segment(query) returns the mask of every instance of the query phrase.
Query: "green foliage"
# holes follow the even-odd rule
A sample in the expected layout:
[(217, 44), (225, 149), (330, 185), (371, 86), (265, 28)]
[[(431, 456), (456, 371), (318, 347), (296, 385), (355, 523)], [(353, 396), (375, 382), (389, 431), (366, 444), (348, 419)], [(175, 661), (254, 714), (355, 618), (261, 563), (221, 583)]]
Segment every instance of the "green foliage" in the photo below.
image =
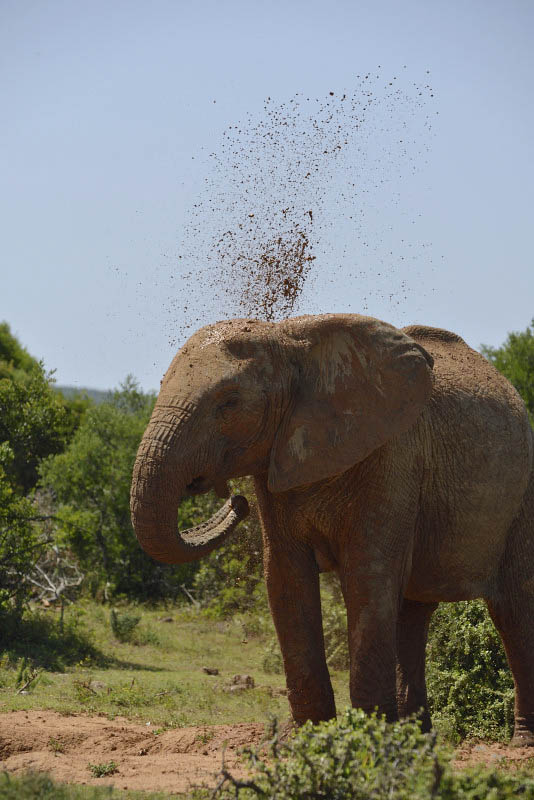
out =
[(30, 571), (42, 548), (42, 541), (37, 530), (32, 522), (36, 512), (30, 501), (16, 492), (8, 477), (8, 471), (15, 457), (8, 442), (0, 443), (0, 616), (13, 606), (18, 617), (24, 602), (29, 594), (29, 587), (24, 581), (24, 576)]
[(62, 786), (53, 781), (48, 775), (35, 772), (29, 772), (22, 776), (13, 776), (5, 772), (0, 775), (0, 800), (71, 800), (71, 798), (91, 797), (95, 798), (102, 796), (93, 789), (94, 794), (81, 794), (81, 789), (77, 791), (74, 787)]
[(275, 729), (267, 759), (252, 750), (246, 751), (251, 778), (236, 781), (227, 770), (215, 796), (227, 798), (238, 797), (242, 799), (258, 797), (280, 800), (402, 800), (504, 800), (515, 797), (534, 798), (534, 780), (525, 776), (499, 773), (491, 770), (470, 770), (457, 775), (450, 770), (447, 755), (437, 747), (435, 735), (421, 733), (419, 723), (409, 720), (388, 724), (381, 718), (366, 715), (360, 710), (348, 709), (337, 719), (314, 726), (307, 722), (288, 742), (282, 743)]
[[(155, 562), (142, 551), (132, 531), (129, 506), (131, 475), (137, 450), (154, 405), (154, 396), (142, 393), (133, 378), (128, 377), (120, 389), (111, 394), (108, 401), (88, 407), (77, 430), (65, 451), (46, 460), (41, 467), (41, 487), (51, 492), (58, 503), (56, 540), (74, 553), (86, 574), (94, 593), (105, 583), (112, 594), (151, 600), (181, 596), (181, 583), (190, 583), (198, 566), (194, 563), (171, 567)], [(213, 497), (206, 495), (185, 499), (180, 507), (178, 525), (188, 528), (207, 518), (215, 508)]]
[(129, 494), (132, 468), (138, 446), (153, 407), (154, 397), (141, 392), (132, 378), (127, 378), (121, 389), (111, 396), (110, 401), (97, 406), (88, 406), (79, 426), (65, 451), (45, 461), (41, 467), (41, 486), (52, 492), (58, 504), (57, 519), (57, 541), (67, 547), (75, 554), (95, 589), (106, 581), (116, 593), (151, 596), (161, 581), (162, 569), (149, 560), (141, 551), (130, 527)]
[(61, 398), (52, 388), (50, 378), (39, 363), (28, 372), (12, 371), (4, 364), (4, 377), (0, 378), (0, 443), (7, 443), (12, 451), (13, 457), (6, 471), (11, 484), (22, 493), (26, 493), (35, 485), (38, 475), (38, 466), (41, 460), (51, 454), (60, 452), (64, 446), (67, 434), (65, 409)]
[(431, 713), (434, 721), (448, 737), (456, 742), (468, 736), (502, 740), (509, 738), (513, 730), (513, 682), (501, 640), (482, 601), (475, 601), (440, 605), (433, 616), (427, 652), (427, 681)]
[(44, 548), (48, 537), (39, 526), (44, 520), (44, 516), (28, 493), (35, 487), (40, 461), (49, 455), (61, 451), (72, 434), (87, 406), (86, 401), (67, 404), (53, 388), (50, 375), (45, 372), (43, 366), (25, 350), (11, 333), (5, 322), (0, 327), (0, 613), (6, 614), (10, 608), (16, 617), (20, 617), (21, 610), (31, 591), (27, 577)]
[(11, 376), (13, 370), (24, 372), (31, 372), (39, 363), (36, 359), (32, 357), (11, 332), (9, 325), (5, 321), (0, 324), (0, 378)]
[(326, 659), (328, 666), (332, 669), (344, 670), (349, 668), (349, 657), (346, 610), (341, 590), (339, 579), (335, 573), (327, 573), (321, 576), (321, 596)]
[(126, 613), (117, 613), (115, 609), (111, 609), (110, 616), (110, 624), (114, 635), (118, 641), (124, 642), (128, 642), (132, 641), (135, 630), (141, 619), (141, 615)]
[(86, 391), (74, 392), (66, 395), (55, 387), (56, 393), (60, 396), (65, 412), (63, 427), (65, 436), (65, 443), (70, 442), (74, 434), (79, 427), (86, 413), (94, 404), (93, 399), (88, 395)]
[(481, 350), (484, 355), (514, 386), (520, 394), (525, 402), (532, 422), (534, 423), (534, 318), (530, 327), (528, 326), (524, 332), (511, 332), (502, 346), (498, 348), (482, 345)]
[(322, 798), (326, 800), (365, 799), (393, 797), (399, 800), (432, 796), (432, 790), (440, 779), (443, 768), (434, 746), (434, 738), (421, 733), (419, 725), (411, 721), (389, 724), (373, 715), (369, 717), (361, 710), (347, 709), (338, 719), (316, 725), (307, 722), (287, 743), (281, 743), (276, 728), (270, 743), (269, 758), (264, 760), (253, 751), (248, 751), (248, 762), (252, 772), (251, 780), (234, 794), (244, 798), (260, 796), (279, 800), (305, 798)]
[[(249, 518), (239, 526), (238, 531), (220, 548), (216, 550), (200, 563), (194, 578), (194, 592), (199, 601), (212, 615), (224, 618), (239, 612), (257, 611), (261, 608), (266, 608), (266, 600), (262, 577), (262, 548), (260, 523), (253, 507)], [(240, 480), (233, 489), (250, 497), (253, 491), (250, 481)]]
[(0, 650), (8, 664), (17, 665), (17, 682), (30, 668), (43, 667), (48, 670), (62, 671), (69, 666), (82, 662), (89, 664), (105, 665), (108, 661), (95, 646), (85, 628), (83, 620), (83, 611), (79, 609), (74, 610), (69, 614), (65, 623), (45, 612), (34, 612), (20, 617), (8, 609), (0, 613)]
[(114, 760), (109, 762), (104, 762), (96, 764), (89, 763), (88, 768), (91, 773), (93, 777), (97, 778), (109, 776), (115, 774), (118, 770), (118, 765)]

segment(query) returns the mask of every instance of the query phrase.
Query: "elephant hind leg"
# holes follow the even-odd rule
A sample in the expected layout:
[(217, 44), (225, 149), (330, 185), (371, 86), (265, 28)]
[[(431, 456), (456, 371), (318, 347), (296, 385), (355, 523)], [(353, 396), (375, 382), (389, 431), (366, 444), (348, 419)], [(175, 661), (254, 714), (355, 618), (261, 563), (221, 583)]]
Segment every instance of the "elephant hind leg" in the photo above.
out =
[(497, 581), (496, 591), (487, 600), (488, 608), (495, 625), (501, 636), (515, 683), (515, 723), (512, 744), (519, 746), (534, 746), (534, 477), (532, 477), (523, 507), (512, 527)]
[(514, 735), (511, 744), (518, 746), (534, 746), (534, 597), (518, 594), (515, 602), (504, 604), (500, 598), (497, 602), (488, 602), (488, 607), (494, 623), (501, 636), (515, 683)]
[(437, 605), (418, 602), (405, 599), (400, 610), (397, 628), (397, 665), (396, 669), (397, 701), (399, 716), (403, 717), (413, 714), (421, 714), (422, 728), (425, 732), (430, 730), (431, 722), (428, 707), (425, 674), (425, 652), (431, 616)]

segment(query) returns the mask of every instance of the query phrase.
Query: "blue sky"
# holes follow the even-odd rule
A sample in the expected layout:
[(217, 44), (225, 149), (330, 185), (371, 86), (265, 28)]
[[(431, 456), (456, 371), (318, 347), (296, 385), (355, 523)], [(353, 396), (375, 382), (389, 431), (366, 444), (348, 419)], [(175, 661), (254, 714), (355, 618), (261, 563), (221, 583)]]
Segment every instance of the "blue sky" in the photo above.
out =
[[(362, 311), (400, 325), (418, 322), (455, 329), (473, 346), (501, 343), (509, 330), (525, 328), (534, 315), (534, 269), (531, 244), (534, 176), (533, 60), (534, 6), (530, 0), (447, 0), (362, 2), (301, 0), (190, 2), (150, 1), (0, 0), (0, 212), (2, 223), (0, 313), (32, 353), (43, 358), (60, 383), (109, 388), (132, 372), (146, 389), (156, 387), (184, 333), (176, 299), (184, 295), (205, 322), (221, 318), (217, 294), (190, 283), (181, 253), (183, 234), (212, 167), (205, 154), (220, 148), (223, 131), (248, 116), (261, 120), (266, 96), (283, 105), (298, 92), (316, 97), (353, 89), (356, 75), (380, 68), (384, 78), (402, 75), (407, 86), (431, 82), (434, 97), (424, 112), (433, 118), (431, 137), (421, 129), (421, 162), (414, 177), (402, 168), (389, 184), (400, 198), (395, 205), (375, 194), (367, 235), (340, 221), (330, 241), (333, 279), (323, 280), (328, 252), (317, 278), (303, 296), (298, 311)], [(415, 255), (403, 275), (399, 247), (408, 241)], [(377, 278), (378, 263), (395, 262), (389, 293), (385, 277)], [(388, 134), (375, 130), (378, 149), (388, 147)], [(366, 257), (361, 241), (365, 235), (374, 243)], [(359, 279), (350, 271), (351, 258), (358, 263)]]

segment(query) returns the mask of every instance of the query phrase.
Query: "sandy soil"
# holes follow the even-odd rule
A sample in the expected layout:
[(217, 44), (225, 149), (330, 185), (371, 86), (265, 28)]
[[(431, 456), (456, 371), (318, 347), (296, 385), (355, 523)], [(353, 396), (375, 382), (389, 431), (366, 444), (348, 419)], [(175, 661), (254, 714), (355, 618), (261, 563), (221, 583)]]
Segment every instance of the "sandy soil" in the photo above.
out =
[[(66, 716), (54, 712), (34, 711), (17, 711), (1, 715), (0, 743), (0, 769), (15, 773), (30, 769), (47, 772), (57, 781), (98, 785), (110, 784), (117, 788), (153, 791), (185, 792), (191, 785), (215, 785), (217, 773), (221, 770), (223, 745), (227, 743), (225, 762), (235, 775), (244, 776), (243, 770), (239, 768), (239, 751), (243, 746), (259, 743), (264, 735), (264, 725), (246, 723), (229, 726), (189, 727), (155, 734), (154, 727), (135, 723), (122, 719), (111, 721), (104, 717)], [(100, 778), (92, 778), (88, 763), (97, 764), (116, 761), (119, 770), (113, 775)]]
[(506, 766), (515, 766), (520, 767), (523, 762), (534, 758), (534, 748), (530, 747), (518, 748), (498, 743), (478, 741), (471, 741), (465, 743), (456, 750), (453, 762), (453, 766), (458, 769), (474, 766), (481, 765), (492, 767), (498, 767), (505, 759), (507, 763)]
[[(236, 776), (244, 777), (239, 754), (242, 746), (258, 744), (265, 733), (262, 724), (245, 723), (234, 725), (191, 727), (157, 733), (153, 726), (137, 724), (121, 718), (111, 721), (104, 717), (92, 717), (80, 715), (61, 715), (55, 712), (33, 711), (19, 711), (1, 714), (0, 747), (0, 769), (15, 773), (30, 769), (47, 772), (58, 781), (99, 785), (107, 784), (126, 789), (184, 792), (193, 785), (215, 785), (221, 767), (223, 747), (226, 741), (225, 763)], [(470, 742), (457, 750), (454, 762), (456, 768), (482, 764), (496, 767), (502, 759), (518, 763), (534, 757), (534, 748), (511, 748), (503, 744)], [(111, 762), (116, 761), (119, 769), (113, 776), (92, 778), (88, 765)]]

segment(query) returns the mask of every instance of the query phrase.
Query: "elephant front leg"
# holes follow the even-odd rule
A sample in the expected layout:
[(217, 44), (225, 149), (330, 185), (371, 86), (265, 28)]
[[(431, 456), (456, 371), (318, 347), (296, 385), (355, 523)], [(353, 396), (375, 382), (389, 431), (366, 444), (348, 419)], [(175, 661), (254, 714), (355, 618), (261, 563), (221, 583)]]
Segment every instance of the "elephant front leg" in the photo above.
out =
[(396, 663), (397, 659), (396, 640), (397, 621), (399, 602), (399, 592), (394, 582), (385, 577), (369, 586), (368, 575), (365, 579), (350, 573), (341, 576), (347, 612), (350, 666), (350, 696), (353, 707), (361, 708), (368, 713), (377, 710), (378, 714), (385, 716), (388, 721), (395, 721), (398, 717), (396, 689)]
[(309, 720), (315, 723), (335, 717), (336, 713), (333, 691), (326, 662), (323, 633), (318, 569), (312, 550), (306, 546), (294, 543), (267, 541), (264, 552), (265, 574), (271, 610), (281, 649), (286, 677), (289, 702), (295, 723), (301, 724)]

